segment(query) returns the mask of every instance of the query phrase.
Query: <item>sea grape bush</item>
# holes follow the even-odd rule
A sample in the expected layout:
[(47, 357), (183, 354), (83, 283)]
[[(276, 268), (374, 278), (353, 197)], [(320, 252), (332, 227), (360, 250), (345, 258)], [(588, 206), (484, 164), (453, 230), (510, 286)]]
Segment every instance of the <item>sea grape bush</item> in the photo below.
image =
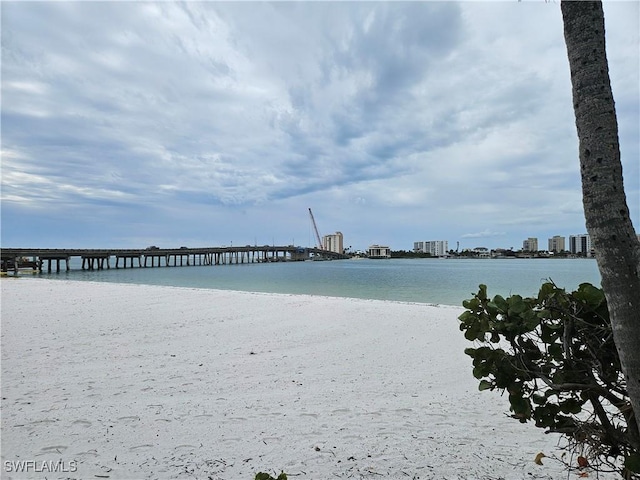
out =
[(283, 472), (282, 472), (277, 476), (279, 477), (274, 477), (268, 473), (262, 472), (258, 472), (255, 476), (254, 480), (287, 480), (287, 476), (288, 475)]
[(480, 285), (478, 293), (462, 303), (466, 311), (459, 316), (460, 328), (466, 339), (475, 343), (475, 347), (464, 350), (473, 360), (473, 374), (479, 381), (479, 390), (496, 390), (507, 393), (512, 417), (523, 423), (533, 421), (537, 427), (564, 435), (568, 441), (567, 448), (577, 461), (577, 465), (566, 462), (568, 467), (581, 469), (589, 466), (597, 471), (618, 471), (626, 479), (640, 479), (640, 437), (627, 392), (625, 380), (615, 346), (605, 297), (602, 290), (587, 283), (581, 284), (576, 291), (568, 293), (551, 282), (543, 283), (537, 297), (525, 298), (519, 295), (488, 297), (486, 285)]

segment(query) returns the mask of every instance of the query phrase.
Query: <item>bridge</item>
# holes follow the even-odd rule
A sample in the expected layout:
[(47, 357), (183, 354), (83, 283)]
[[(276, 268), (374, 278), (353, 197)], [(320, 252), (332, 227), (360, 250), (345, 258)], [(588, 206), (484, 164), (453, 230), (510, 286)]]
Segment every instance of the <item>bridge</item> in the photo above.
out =
[(321, 249), (295, 246), (253, 246), (248, 245), (240, 247), (215, 247), (189, 248), (185, 247), (169, 249), (150, 247), (143, 249), (59, 249), (3, 248), (1, 252), (1, 270), (4, 274), (11, 272), (17, 274), (20, 269), (28, 269), (42, 274), (45, 264), (48, 274), (54, 270), (59, 273), (63, 264), (65, 271), (71, 270), (71, 259), (75, 257), (81, 259), (82, 270), (98, 270), (114, 268), (142, 268), (208, 265), (279, 262), (313, 260), (330, 260), (347, 259), (347, 255)]

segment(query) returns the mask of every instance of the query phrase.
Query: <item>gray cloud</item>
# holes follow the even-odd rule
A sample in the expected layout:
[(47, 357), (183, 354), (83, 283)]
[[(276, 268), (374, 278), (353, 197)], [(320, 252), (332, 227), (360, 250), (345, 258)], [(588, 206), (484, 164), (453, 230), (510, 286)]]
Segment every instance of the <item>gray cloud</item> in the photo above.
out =
[[(306, 238), (306, 207), (312, 206), (328, 231), (343, 230), (350, 244), (362, 248), (375, 241), (409, 249), (413, 241), (427, 237), (454, 240), (472, 232), (504, 232), (495, 242), (583, 231), (575, 131), (559, 5), (540, 2), (506, 3), (284, 2), (268, 3), (220, 2), (19, 2), (2, 4), (2, 181), (3, 244), (33, 244), (47, 239), (33, 233), (24, 218), (61, 225), (77, 240), (125, 244), (158, 238), (178, 244), (252, 239), (261, 235)], [(620, 122), (620, 137), (632, 218), (638, 222), (640, 195), (638, 164), (638, 4), (609, 2), (605, 4), (611, 74)], [(120, 222), (112, 235), (103, 231), (95, 216)], [(73, 220), (61, 215), (72, 207)]]

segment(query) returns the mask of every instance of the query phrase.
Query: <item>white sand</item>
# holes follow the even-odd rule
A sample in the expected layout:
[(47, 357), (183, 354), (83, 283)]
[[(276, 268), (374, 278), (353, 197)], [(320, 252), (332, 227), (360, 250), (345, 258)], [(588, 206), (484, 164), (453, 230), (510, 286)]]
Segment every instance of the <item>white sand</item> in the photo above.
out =
[[(287, 472), (291, 479), (370, 478), (414, 479), (567, 479), (560, 464), (548, 459), (543, 467), (532, 462), (537, 452), (553, 453), (557, 438), (507, 418), (507, 400), (496, 393), (479, 392), (464, 348), (470, 346), (457, 328), (461, 308), (362, 300), (33, 279), (2, 279), (2, 478), (221, 479), (253, 480), (256, 471)], [(61, 461), (68, 467), (78, 461), (76, 473), (7, 473), (7, 462), (33, 460), (41, 470), (43, 461)]]

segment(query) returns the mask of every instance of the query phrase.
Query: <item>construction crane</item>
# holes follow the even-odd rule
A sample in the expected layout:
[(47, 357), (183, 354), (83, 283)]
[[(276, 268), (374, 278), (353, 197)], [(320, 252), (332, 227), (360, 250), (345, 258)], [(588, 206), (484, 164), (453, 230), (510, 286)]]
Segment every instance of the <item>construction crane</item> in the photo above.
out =
[(318, 249), (323, 249), (322, 243), (317, 227), (311, 208), (308, 208), (310, 216), (314, 229), (317, 241), (318, 247)]

